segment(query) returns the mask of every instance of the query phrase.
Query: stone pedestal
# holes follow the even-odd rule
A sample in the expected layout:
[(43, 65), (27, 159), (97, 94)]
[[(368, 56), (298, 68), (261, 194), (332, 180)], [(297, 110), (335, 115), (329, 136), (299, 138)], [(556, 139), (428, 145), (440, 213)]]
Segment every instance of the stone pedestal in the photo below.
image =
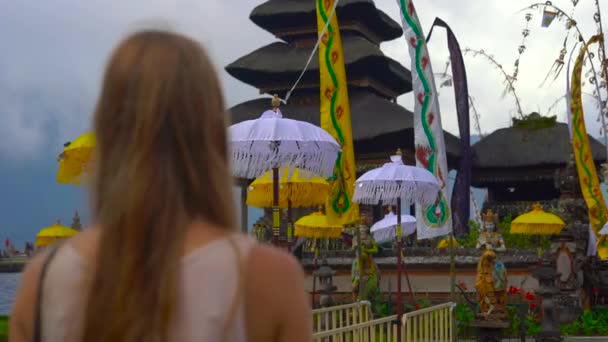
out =
[(501, 342), (503, 337), (503, 330), (509, 327), (509, 322), (500, 321), (476, 320), (472, 322), (471, 326), (475, 328), (477, 337), (477, 342)]
[(315, 272), (315, 276), (319, 278), (320, 288), (319, 292), (321, 293), (320, 300), (320, 307), (328, 307), (333, 306), (334, 302), (332, 295), (337, 288), (333, 283), (333, 276), (337, 273), (329, 267), (326, 259), (324, 259), (321, 266), (318, 271)]
[(550, 256), (545, 255), (540, 264), (533, 274), (538, 279), (540, 287), (537, 291), (537, 294), (541, 296), (542, 300), (541, 311), (542, 309), (542, 314), (541, 329), (536, 337), (536, 341), (541, 342), (557, 342), (561, 341), (561, 335), (556, 318), (554, 296), (559, 295), (559, 290), (556, 285), (556, 281), (559, 276), (552, 261)]

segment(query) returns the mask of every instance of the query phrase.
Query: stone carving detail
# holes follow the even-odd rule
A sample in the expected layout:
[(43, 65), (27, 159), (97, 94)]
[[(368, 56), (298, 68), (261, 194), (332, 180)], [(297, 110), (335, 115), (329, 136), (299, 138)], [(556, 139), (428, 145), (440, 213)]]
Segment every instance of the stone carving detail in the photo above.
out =
[(477, 249), (483, 250), (490, 249), (495, 251), (502, 252), (506, 251), (506, 248), (503, 237), (501, 233), (497, 231), (496, 224), (499, 217), (491, 211), (493, 210), (487, 210), (486, 214), (482, 214), (483, 222), (483, 230), (480, 232), (477, 244)]

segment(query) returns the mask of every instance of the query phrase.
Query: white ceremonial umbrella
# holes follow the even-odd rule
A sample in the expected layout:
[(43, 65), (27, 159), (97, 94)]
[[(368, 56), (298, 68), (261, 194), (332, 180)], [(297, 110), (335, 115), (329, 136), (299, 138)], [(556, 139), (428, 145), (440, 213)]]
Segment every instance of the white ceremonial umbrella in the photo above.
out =
[[(373, 236), (375, 241), (380, 243), (394, 240), (396, 237), (396, 230), (398, 222), (397, 217), (391, 210), (383, 219), (373, 224), (370, 230)], [(416, 230), (416, 221), (415, 217), (408, 215), (401, 215), (401, 219), (402, 231), (404, 235), (409, 235), (413, 234)]]
[(436, 201), (440, 186), (435, 176), (430, 172), (423, 168), (403, 164), (402, 159), (401, 152), (398, 150), (397, 155), (391, 156), (391, 162), (385, 164), (381, 167), (368, 171), (356, 180), (353, 201), (364, 204), (394, 204), (400, 199), (405, 199), (406, 204), (410, 205), (414, 204), (429, 205)]
[(316, 176), (328, 178), (332, 175), (336, 160), (341, 148), (335, 139), (325, 130), (307, 122), (283, 118), (279, 108), (280, 100), (276, 94), (272, 101), (273, 109), (264, 112), (259, 119), (244, 121), (229, 127), (229, 135), (232, 159), (233, 175), (237, 177), (251, 179), (259, 177), (269, 170), (273, 170), (273, 237), (276, 243), (278, 239), (280, 221), (279, 210), (279, 168), (288, 166), (292, 170), (297, 168), (303, 171), (303, 176)]
[(598, 235), (608, 235), (608, 223), (606, 223), (603, 227), (598, 233)]
[(402, 155), (399, 149), (396, 154), (390, 158), (391, 162), (385, 164), (381, 167), (368, 171), (356, 180), (353, 201), (366, 204), (389, 204), (397, 202), (397, 224), (396, 228), (397, 246), (397, 284), (398, 290), (397, 295), (398, 299), (397, 311), (398, 317), (401, 317), (401, 306), (402, 300), (401, 295), (402, 251), (402, 242), (401, 203), (403, 198), (410, 205), (416, 203), (422, 205), (428, 205), (433, 203), (437, 200), (440, 189), (440, 185), (435, 176), (427, 170), (419, 167), (405, 165), (402, 160)]

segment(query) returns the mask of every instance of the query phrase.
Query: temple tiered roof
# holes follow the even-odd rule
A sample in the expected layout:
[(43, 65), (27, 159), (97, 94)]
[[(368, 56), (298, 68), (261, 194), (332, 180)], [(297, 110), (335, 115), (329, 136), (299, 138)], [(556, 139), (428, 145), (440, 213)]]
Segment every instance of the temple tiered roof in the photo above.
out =
[[(350, 89), (351, 120), (356, 153), (359, 155), (358, 162), (371, 161), (377, 161), (384, 164), (387, 160), (388, 154), (379, 151), (391, 151), (398, 147), (404, 148), (408, 151), (414, 151), (413, 114), (403, 107), (367, 91), (359, 89)], [(289, 104), (280, 106), (284, 117), (309, 122), (316, 125), (320, 124), (319, 105), (318, 96), (314, 98), (303, 97), (290, 99)], [(241, 103), (231, 109), (234, 122), (255, 119), (264, 111), (269, 108), (270, 98), (262, 98)], [(448, 157), (455, 161), (460, 155), (459, 139), (446, 131), (445, 140)]]
[[(279, 38), (289, 42), (295, 41), (306, 37), (317, 36), (315, 0), (270, 0), (256, 7), (251, 13), (250, 18), (253, 22), (262, 28), (274, 34)], [(343, 0), (339, 2), (337, 10), (339, 17), (341, 31), (344, 36), (355, 32), (378, 44), (384, 41), (396, 39), (402, 35), (401, 26), (377, 8), (372, 0)]]
[[(396, 148), (404, 148), (404, 158), (409, 162), (414, 162), (413, 114), (395, 102), (397, 97), (412, 90), (411, 73), (398, 62), (385, 56), (379, 48), (380, 42), (397, 38), (402, 34), (401, 26), (376, 8), (372, 0), (340, 0), (337, 11), (342, 38), (347, 76), (355, 151), (358, 170), (383, 164)], [(259, 89), (261, 94), (279, 94), (282, 98), (293, 85), (306, 64), (317, 38), (316, 8), (314, 0), (270, 0), (252, 10), (251, 20), (283, 40), (263, 47), (240, 58), (226, 67), (227, 72), (234, 77)], [(318, 56), (313, 56), (311, 64), (287, 104), (281, 107), (285, 117), (310, 122), (319, 126), (320, 117)], [(231, 108), (233, 123), (255, 118), (270, 107), (270, 98), (264, 97), (242, 103)], [(446, 132), (445, 139), (449, 164), (454, 165), (460, 154), (459, 139)]]
[[(276, 42), (259, 49), (239, 59), (226, 67), (227, 72), (236, 78), (259, 89), (265, 93), (278, 93), (281, 97), (291, 87), (303, 69), (314, 47), (302, 47), (281, 42)], [(397, 62), (385, 56), (378, 46), (361, 37), (352, 36), (343, 38), (343, 47), (345, 51), (345, 62), (348, 79), (348, 83), (355, 86), (371, 88), (380, 95), (389, 98), (395, 98), (400, 95), (411, 91), (411, 75), (409, 71)], [(299, 89), (313, 89), (318, 93), (319, 77), (319, 61), (318, 51), (299, 85)], [(371, 74), (370, 70), (375, 70)]]

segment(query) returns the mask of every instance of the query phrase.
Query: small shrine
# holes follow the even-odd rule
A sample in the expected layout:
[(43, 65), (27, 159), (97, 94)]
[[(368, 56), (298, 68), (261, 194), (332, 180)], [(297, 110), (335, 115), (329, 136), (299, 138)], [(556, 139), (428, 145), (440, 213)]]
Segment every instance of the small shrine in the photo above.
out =
[[(556, 207), (565, 189), (559, 183), (568, 181), (562, 177), (566, 174), (572, 152), (567, 123), (556, 122), (555, 118), (541, 116), (537, 113), (532, 113), (524, 119), (516, 119), (513, 126), (496, 130), (473, 145), (472, 186), (488, 189), (488, 200), (483, 209), (489, 208), (503, 216), (509, 215), (515, 216), (528, 210), (533, 203), (538, 202), (547, 207)], [(589, 140), (594, 159), (598, 168), (606, 159), (605, 147), (593, 137), (589, 136)], [(567, 187), (573, 186), (578, 189), (578, 177), (574, 183), (568, 182)], [(573, 173), (576, 177), (576, 167)]]

